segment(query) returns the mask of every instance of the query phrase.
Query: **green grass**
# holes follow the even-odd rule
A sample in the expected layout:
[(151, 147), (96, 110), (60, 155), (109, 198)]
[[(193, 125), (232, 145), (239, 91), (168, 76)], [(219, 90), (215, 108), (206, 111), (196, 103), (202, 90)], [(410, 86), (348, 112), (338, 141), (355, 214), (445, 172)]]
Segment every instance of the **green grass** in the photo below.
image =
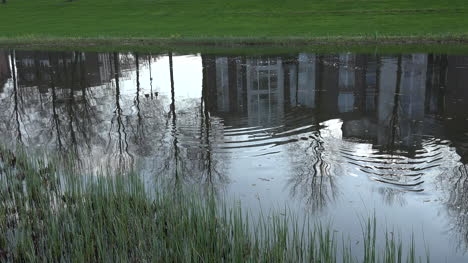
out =
[[(0, 261), (7, 262), (223, 262), (417, 262), (414, 240), (403, 249), (403, 242), (385, 233), (385, 248), (379, 249), (376, 244), (376, 217), (363, 222), (362, 239), (364, 255), (361, 259), (353, 253), (350, 240), (343, 237), (342, 247), (338, 246), (337, 237), (331, 226), (314, 223), (307, 219), (300, 220), (289, 212), (284, 215), (273, 213), (267, 216), (260, 216), (256, 223), (239, 205), (229, 206), (210, 195), (203, 195), (199, 192), (170, 190), (165, 187), (145, 187), (145, 183), (136, 173), (122, 174), (110, 174), (104, 170), (98, 175), (84, 176), (69, 164), (71, 159), (51, 159), (39, 158), (21, 151), (13, 153), (0, 146)], [(59, 168), (54, 163), (62, 163)]]
[(0, 4), (0, 42), (37, 42), (44, 41), (66, 45), (66, 39), (76, 39), (89, 45), (107, 40), (136, 45), (140, 44), (155, 45), (162, 43), (173, 43), (181, 45), (224, 42), (246, 44), (273, 43), (279, 44), (299, 42), (306, 43), (322, 43), (350, 41), (358, 42), (393, 43), (435, 42), (439, 41), (458, 42), (466, 42), (468, 38), (468, 8), (466, 0), (441, 1), (437, 0), (77, 0), (72, 2), (63, 0), (8, 0), (6, 5)]

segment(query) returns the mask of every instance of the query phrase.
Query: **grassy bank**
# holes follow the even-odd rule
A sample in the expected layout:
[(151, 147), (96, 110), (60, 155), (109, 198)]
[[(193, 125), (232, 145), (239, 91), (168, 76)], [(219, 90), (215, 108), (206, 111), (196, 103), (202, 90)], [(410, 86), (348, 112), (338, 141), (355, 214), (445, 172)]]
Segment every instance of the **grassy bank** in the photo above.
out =
[(102, 52), (136, 52), (156, 54), (166, 54), (170, 52), (183, 55), (188, 54), (234, 55), (276, 55), (300, 53), (307, 53), (332, 54), (348, 52), (367, 54), (401, 54), (420, 53), (464, 55), (468, 53), (468, 43), (440, 41), (434, 44), (434, 41), (421, 43), (417, 41), (413, 42), (396, 42), (392, 44), (380, 41), (353, 42), (348, 39), (346, 42), (317, 42), (317, 40), (288, 42), (256, 42), (252, 44), (229, 42), (228, 38), (218, 42), (181, 42), (177, 40), (169, 40), (163, 41), (151, 39), (139, 40), (134, 38), (130, 39), (110, 38), (42, 38), (38, 37), (28, 38), (0, 38), (0, 48), (5, 49), (51, 51), (73, 51)]
[(385, 246), (379, 250), (376, 245), (376, 221), (371, 219), (364, 222), (362, 241), (364, 255), (358, 258), (352, 253), (350, 241), (338, 237), (329, 227), (307, 222), (302, 224), (290, 214), (282, 215), (273, 213), (253, 223), (239, 205), (229, 208), (221, 201), (217, 201), (211, 196), (175, 191), (156, 190), (146, 187), (136, 174), (104, 174), (88, 177), (66, 169), (58, 168), (53, 165), (58, 160), (46, 162), (23, 153), (13, 153), (1, 147), (0, 152), (0, 261), (5, 262), (56, 262), (60, 261), (91, 262), (303, 262), (416, 262), (414, 241), (406, 244), (392, 234), (385, 235)]
[(315, 43), (370, 42), (400, 43), (465, 42), (468, 38), (468, 8), (465, 0), (440, 1), (436, 0), (307, 0), (200, 0), (78, 0), (74, 1), (56, 0), (7, 0), (7, 5), (0, 4), (0, 16), (4, 22), (0, 24), (0, 42), (17, 41), (24, 42), (52, 41), (56, 44), (65, 44), (68, 39), (79, 39), (90, 44), (107, 39), (134, 44), (138, 43), (152, 45), (173, 43), (182, 45), (210, 43), (261, 44)]

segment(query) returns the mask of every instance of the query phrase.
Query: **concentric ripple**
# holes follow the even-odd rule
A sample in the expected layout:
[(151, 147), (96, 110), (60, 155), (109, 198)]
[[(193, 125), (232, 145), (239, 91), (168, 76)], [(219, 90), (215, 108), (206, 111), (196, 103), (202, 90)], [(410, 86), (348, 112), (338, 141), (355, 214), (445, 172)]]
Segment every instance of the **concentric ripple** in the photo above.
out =
[(400, 188), (405, 191), (419, 192), (424, 191), (424, 183), (427, 178), (441, 173), (447, 165), (447, 159), (453, 158), (453, 151), (449, 148), (450, 142), (431, 138), (422, 142), (421, 148), (415, 151), (411, 154), (403, 151), (385, 152), (375, 148), (371, 148), (366, 151), (361, 150), (358, 152), (348, 148), (342, 148), (339, 152), (340, 156), (349, 164), (368, 176), (371, 180)]
[[(208, 120), (196, 120), (192, 123), (178, 126), (177, 130), (171, 135), (177, 137), (181, 146), (193, 152), (202, 151), (227, 155), (231, 158), (248, 158), (253, 162), (261, 164), (265, 158), (285, 153), (290, 156), (289, 161), (294, 169), (313, 177), (322, 175), (337, 176), (334, 172), (334, 167), (341, 167), (341, 173), (352, 172), (380, 184), (398, 188), (403, 191), (416, 192), (424, 191), (426, 180), (434, 178), (446, 168), (451, 166), (450, 161), (456, 162), (461, 158), (453, 149), (451, 141), (438, 139), (428, 135), (422, 135), (418, 145), (409, 148), (398, 144), (394, 144), (391, 152), (388, 147), (373, 144), (371, 139), (348, 137), (343, 137), (343, 121), (339, 119), (333, 119), (322, 122), (317, 121), (317, 117), (314, 112), (300, 109), (292, 109), (279, 116), (262, 119), (237, 115), (219, 116), (210, 116)], [(461, 144), (466, 143), (464, 137), (456, 143)]]

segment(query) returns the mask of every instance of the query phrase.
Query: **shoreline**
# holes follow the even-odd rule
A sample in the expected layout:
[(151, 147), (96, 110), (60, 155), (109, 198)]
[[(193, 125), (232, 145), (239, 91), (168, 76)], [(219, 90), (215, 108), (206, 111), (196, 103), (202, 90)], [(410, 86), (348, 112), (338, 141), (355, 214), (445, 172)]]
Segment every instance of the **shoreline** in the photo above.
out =
[(0, 48), (9, 49), (21, 49), (84, 50), (149, 50), (154, 50), (159, 52), (178, 51), (202, 51), (206, 53), (214, 53), (235, 49), (260, 49), (259, 51), (266, 49), (281, 49), (285, 51), (299, 49), (323, 51), (344, 50), (368, 50), (380, 48), (389, 52), (414, 52), (419, 50), (425, 52), (451, 50), (464, 53), (468, 53), (468, 34), (458, 36), (410, 36), (406, 37), (398, 36), (393, 37), (389, 36), (375, 37), (366, 36), (352, 37), (295, 37), (273, 38), (235, 38), (231, 37), (217, 38), (181, 38), (105, 37), (14, 37), (0, 37)]

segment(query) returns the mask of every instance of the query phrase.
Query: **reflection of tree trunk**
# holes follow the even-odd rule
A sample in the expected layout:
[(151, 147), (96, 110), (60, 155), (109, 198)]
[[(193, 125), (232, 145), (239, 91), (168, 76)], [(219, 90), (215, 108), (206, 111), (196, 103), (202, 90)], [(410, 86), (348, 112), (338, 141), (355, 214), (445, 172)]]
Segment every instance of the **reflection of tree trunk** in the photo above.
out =
[(169, 53), (170, 74), (171, 90), (171, 101), (170, 110), (172, 115), (173, 123), (174, 125), (176, 120), (175, 105), (175, 98), (174, 85), (173, 70), (173, 66), (172, 53)]
[(51, 80), (50, 83), (52, 91), (52, 105), (53, 121), (55, 126), (57, 137), (58, 145), (60, 152), (62, 149), (62, 144), (60, 128), (60, 119), (57, 112), (56, 107), (57, 109), (56, 102), (57, 98), (56, 94), (55, 81), (55, 74), (53, 68), (53, 64), (52, 59), (49, 52), (49, 64), (50, 62), (49, 68), (49, 72)]
[(391, 129), (391, 140), (389, 146), (389, 150), (392, 152), (395, 147), (396, 138), (398, 130), (399, 122), (399, 112), (398, 114), (401, 93), (400, 95), (401, 86), (402, 66), (402, 57), (400, 54), (398, 57), (397, 67), (397, 71), (396, 88), (394, 96), (394, 102), (392, 114), (392, 117), (390, 121)]
[(19, 105), (19, 101), (17, 83), (16, 73), (15, 56), (15, 51), (11, 51), (11, 60), (12, 70), (13, 82), (14, 102), (15, 106), (14, 107), (16, 121), (17, 127), (17, 140), (22, 143), (22, 137), (20, 124)]
[(127, 150), (127, 146), (125, 145), (124, 147), (124, 143), (122, 140), (122, 133), (124, 133), (125, 139), (125, 143), (126, 145), (126, 135), (124, 126), (122, 120), (122, 111), (120, 103), (120, 96), (119, 75), (119, 58), (117, 53), (114, 53), (115, 78), (116, 88), (116, 94), (115, 101), (116, 107), (117, 121), (118, 129), (119, 143), (118, 141), (119, 151), (120, 155), (122, 155), (124, 150), (123, 148), (125, 148), (125, 152)]
[[(325, 143), (322, 138), (320, 128), (317, 129), (312, 136), (310, 143), (306, 148), (304, 153), (299, 157), (305, 157), (304, 161), (301, 159), (297, 160), (299, 168), (290, 181), (292, 185), (291, 192), (294, 196), (302, 194), (306, 198), (306, 202), (310, 205), (313, 210), (319, 210), (326, 206), (327, 202), (335, 199), (336, 193), (336, 187), (334, 183), (333, 177), (330, 173), (328, 164), (324, 161)], [(322, 56), (317, 56), (316, 61), (316, 81), (315, 102), (316, 108), (319, 112), (326, 110), (326, 103), (321, 102), (327, 98), (325, 90), (330, 77), (326, 74), (330, 74), (324, 61), (329, 58)], [(296, 93), (292, 99), (298, 103), (299, 83), (298, 75), (296, 75), (297, 80)], [(319, 127), (320, 121), (317, 121), (317, 127)], [(296, 71), (299, 72), (299, 66)], [(298, 152), (296, 148), (294, 152)]]
[(79, 76), (80, 74), (80, 79), (79, 84), (80, 82), (81, 96), (82, 102), (83, 120), (85, 120), (88, 122), (83, 122), (82, 129), (83, 140), (86, 145), (87, 143), (89, 150), (91, 147), (87, 134), (88, 128), (92, 129), (92, 126), (91, 119), (93, 116), (90, 103), (89, 102), (87, 98), (87, 90), (86, 90), (88, 85), (87, 82), (86, 67), (84, 59), (84, 54), (80, 52), (79, 55), (79, 63), (80, 71)]
[(140, 125), (142, 119), (140, 111), (140, 101), (139, 97), (140, 93), (140, 85), (139, 62), (139, 58), (138, 54), (135, 54), (136, 66), (136, 84), (137, 86), (136, 101), (137, 114), (138, 120), (138, 124)]
[(152, 100), (153, 98), (153, 87), (152, 83), (153, 79), (152, 76), (151, 61), (151, 55), (149, 55), (148, 58), (149, 69), (150, 85), (150, 94)]
[(177, 131), (176, 122), (175, 101), (175, 93), (174, 86), (173, 69), (173, 65), (172, 54), (170, 51), (169, 56), (170, 75), (171, 89), (171, 99), (170, 110), (172, 118), (172, 130), (173, 142), (174, 152), (175, 170), (175, 174), (176, 182), (177, 184), (179, 179), (178, 172), (178, 163), (179, 153), (178, 144)]
[(141, 115), (140, 102), (140, 80), (139, 61), (139, 57), (137, 53), (135, 54), (136, 68), (136, 87), (137, 91), (136, 92), (135, 104), (137, 111), (137, 120), (136, 135), (136, 139), (140, 145), (142, 141), (144, 136), (143, 133), (143, 119)]
[(206, 166), (205, 166), (207, 175), (206, 182), (208, 182), (210, 186), (213, 186), (212, 169), (211, 143), (210, 142), (210, 126), (209, 111), (206, 105), (207, 105), (208, 93), (206, 84), (202, 89), (201, 113), (202, 118), (201, 125), (201, 135), (204, 134), (205, 138), (204, 144), (206, 145), (206, 156), (202, 156), (202, 162), (206, 162)]
[[(76, 53), (74, 52), (72, 56), (72, 68), (70, 73), (71, 75), (70, 90), (69, 97), (70, 101), (68, 104), (69, 125), (70, 136), (73, 149), (76, 150), (77, 143), (76, 136), (73, 125), (74, 117), (75, 116), (74, 109), (75, 105), (74, 94), (74, 74), (76, 66)], [(68, 77), (68, 72), (66, 68), (65, 69), (65, 73)], [(63, 65), (66, 65), (65, 61)]]
[[(202, 85), (205, 90), (205, 97), (206, 97), (204, 106), (208, 109), (209, 112), (213, 112), (217, 111), (218, 106), (216, 102), (217, 100), (216, 67), (215, 57), (210, 56), (202, 55), (202, 70), (203, 80)], [(246, 91), (243, 96), (247, 96), (247, 92)], [(244, 83), (243, 87), (246, 87), (246, 84)], [(247, 100), (242, 100), (245, 101)]]

